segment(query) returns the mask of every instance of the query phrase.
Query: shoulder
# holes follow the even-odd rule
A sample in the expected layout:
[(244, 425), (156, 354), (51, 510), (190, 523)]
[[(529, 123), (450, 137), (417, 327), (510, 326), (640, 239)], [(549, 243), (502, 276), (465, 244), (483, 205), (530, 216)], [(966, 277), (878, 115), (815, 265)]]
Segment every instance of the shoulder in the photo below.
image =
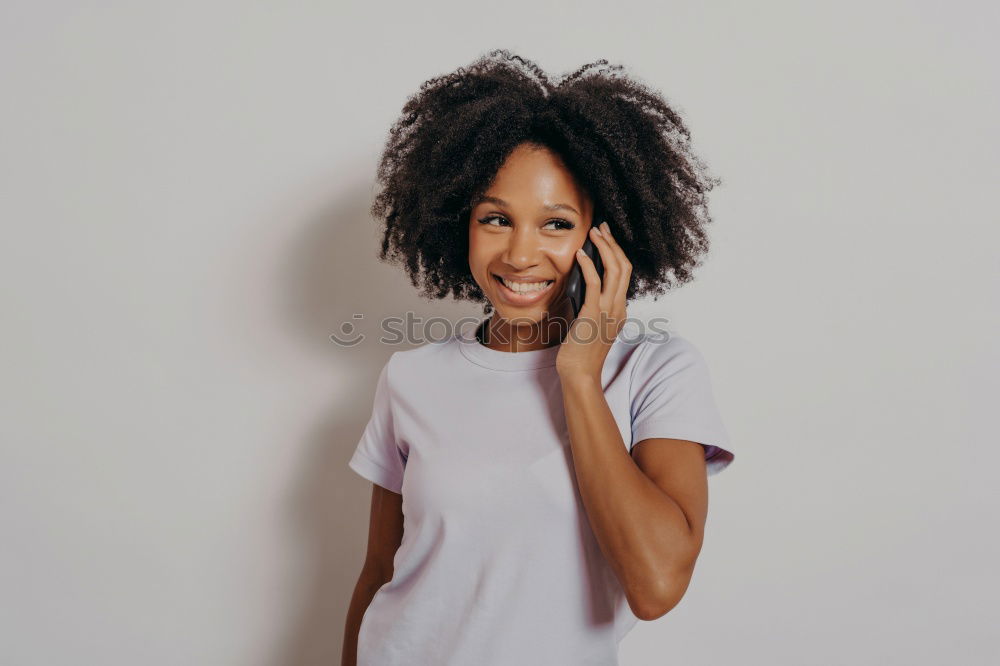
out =
[(392, 352), (384, 365), (383, 372), (386, 376), (386, 381), (391, 384), (405, 382), (408, 377), (424, 377), (433, 376), (427, 373), (444, 371), (453, 355), (454, 347), (456, 340), (453, 336), (441, 341), (432, 341), (407, 349), (398, 349)]
[(408, 364), (431, 363), (440, 362), (444, 356), (450, 352), (456, 342), (454, 336), (441, 341), (430, 341), (408, 349), (400, 349), (393, 352), (390, 357), (390, 361), (399, 366)]
[(643, 374), (667, 372), (681, 372), (692, 367), (703, 367), (707, 364), (699, 347), (685, 337), (674, 333), (662, 332), (651, 333), (645, 332), (635, 343), (634, 355), (635, 361), (634, 373)]

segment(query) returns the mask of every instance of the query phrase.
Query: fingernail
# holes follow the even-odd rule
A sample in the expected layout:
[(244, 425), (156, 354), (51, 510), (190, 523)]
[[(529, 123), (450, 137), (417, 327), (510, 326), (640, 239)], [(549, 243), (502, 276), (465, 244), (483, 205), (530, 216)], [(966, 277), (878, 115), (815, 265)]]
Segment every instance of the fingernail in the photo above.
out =
[(605, 220), (605, 222), (602, 222), (601, 227), (602, 227), (604, 232), (606, 232), (610, 234), (610, 229), (608, 224)]
[(598, 235), (603, 235), (599, 227), (600, 226), (596, 227), (592, 227), (593, 231)]

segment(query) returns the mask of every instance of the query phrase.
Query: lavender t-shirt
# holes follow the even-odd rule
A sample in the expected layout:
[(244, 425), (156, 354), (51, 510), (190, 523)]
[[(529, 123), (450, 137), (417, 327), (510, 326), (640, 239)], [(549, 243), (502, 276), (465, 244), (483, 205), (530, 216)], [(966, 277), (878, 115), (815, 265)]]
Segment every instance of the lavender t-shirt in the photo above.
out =
[[(492, 350), (475, 339), (476, 322), (471, 322), (446, 340), (391, 354), (378, 379), (372, 415), (348, 465), (364, 478), (403, 496), (404, 536), (394, 558), (394, 577), (377, 591), (363, 617), (358, 638), (358, 666), (434, 666), (616, 665), (619, 640), (638, 622), (592, 532), (577, 488), (556, 362), (559, 346), (517, 353)], [(667, 333), (639, 333), (625, 327), (610, 349), (601, 374), (604, 393), (627, 449), (646, 438), (678, 438), (703, 443), (710, 476), (727, 467), (735, 458), (714, 399), (707, 364), (697, 348), (683, 338)]]

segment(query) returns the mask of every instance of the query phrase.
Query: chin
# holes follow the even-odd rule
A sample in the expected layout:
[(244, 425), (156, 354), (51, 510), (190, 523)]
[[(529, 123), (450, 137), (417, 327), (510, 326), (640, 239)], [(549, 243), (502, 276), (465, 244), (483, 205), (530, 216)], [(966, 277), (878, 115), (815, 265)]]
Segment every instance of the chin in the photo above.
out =
[(552, 319), (562, 314), (558, 311), (551, 311), (549, 303), (532, 304), (532, 305), (519, 308), (514, 308), (506, 304), (498, 304), (493, 303), (493, 310), (504, 319), (520, 325), (538, 324), (548, 319)]
[(504, 319), (514, 321), (518, 323), (537, 323), (541, 321), (545, 313), (545, 309), (544, 305), (519, 308), (513, 308), (505, 304), (498, 305), (494, 304), (494, 310)]

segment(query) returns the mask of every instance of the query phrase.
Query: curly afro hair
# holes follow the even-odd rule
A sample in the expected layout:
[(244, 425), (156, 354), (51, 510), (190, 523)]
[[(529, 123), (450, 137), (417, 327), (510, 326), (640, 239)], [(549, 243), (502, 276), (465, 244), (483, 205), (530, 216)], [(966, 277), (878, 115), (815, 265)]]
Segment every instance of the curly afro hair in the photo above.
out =
[(473, 278), (468, 263), (468, 216), (477, 197), (485, 192), (512, 149), (525, 142), (546, 147), (558, 155), (615, 229), (615, 236), (633, 267), (626, 300), (650, 294), (656, 298), (668, 289), (688, 282), (710, 244), (704, 228), (710, 221), (705, 194), (722, 181), (707, 175), (705, 166), (690, 150), (690, 133), (677, 112), (655, 91), (622, 73), (623, 68), (599, 59), (552, 83), (537, 64), (499, 48), (456, 71), (424, 82), (417, 93), (409, 97), (390, 133), (376, 173), (383, 187), (371, 206), (372, 216), (385, 222), (379, 259), (403, 266), (423, 297), (442, 299), (451, 294), (454, 299), (484, 303), (485, 314), (492, 306)]

